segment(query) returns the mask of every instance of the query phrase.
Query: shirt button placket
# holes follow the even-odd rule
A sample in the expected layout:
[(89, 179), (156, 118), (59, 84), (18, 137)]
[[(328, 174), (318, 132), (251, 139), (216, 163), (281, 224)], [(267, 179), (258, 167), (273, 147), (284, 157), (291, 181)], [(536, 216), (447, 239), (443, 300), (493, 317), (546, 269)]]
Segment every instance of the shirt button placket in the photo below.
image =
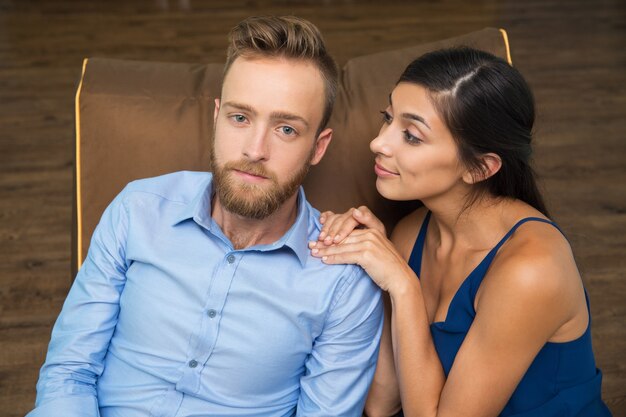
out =
[(236, 258), (233, 254), (230, 254), (229, 256), (228, 254), (227, 261), (229, 264), (233, 264), (235, 262)]

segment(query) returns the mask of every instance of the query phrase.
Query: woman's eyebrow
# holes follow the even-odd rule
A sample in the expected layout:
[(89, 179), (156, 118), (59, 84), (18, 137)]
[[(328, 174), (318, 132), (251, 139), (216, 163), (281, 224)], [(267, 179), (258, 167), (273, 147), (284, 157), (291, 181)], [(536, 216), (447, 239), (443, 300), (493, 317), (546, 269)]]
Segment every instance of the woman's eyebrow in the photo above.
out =
[[(419, 122), (423, 124), (430, 130), (432, 130), (430, 126), (426, 122), (424, 118), (416, 114), (410, 113), (402, 113), (401, 117), (404, 119), (414, 120)], [(390, 92), (389, 97), (389, 103), (393, 108), (392, 96)]]
[(415, 120), (416, 121), (420, 122), (426, 126), (429, 130), (431, 130), (430, 126), (427, 124), (424, 118), (418, 115), (411, 113), (402, 113), (401, 117), (405, 119)]

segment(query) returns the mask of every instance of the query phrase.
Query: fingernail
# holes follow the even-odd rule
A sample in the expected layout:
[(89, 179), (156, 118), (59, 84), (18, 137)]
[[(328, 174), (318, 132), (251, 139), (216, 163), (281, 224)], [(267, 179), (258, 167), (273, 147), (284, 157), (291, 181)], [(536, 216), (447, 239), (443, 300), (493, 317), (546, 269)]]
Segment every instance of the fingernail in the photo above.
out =
[(308, 244), (309, 248), (312, 248), (316, 246), (316, 242), (314, 241), (309, 241)]
[(327, 256), (323, 256), (322, 259), (322, 261), (327, 261), (328, 257)]
[(332, 240), (330, 236), (329, 236), (325, 238), (324, 241), (327, 245), (328, 244), (332, 243)]
[(358, 209), (354, 209), (354, 213), (360, 216), (362, 215), (362, 212)]
[(325, 238), (326, 234), (326, 232), (322, 231), (319, 236), (319, 239), (322, 240)]
[(340, 241), (341, 239), (341, 235), (336, 235), (333, 239), (334, 242), (336, 243)]
[(317, 254), (319, 251), (319, 249), (315, 248), (313, 250), (312, 248), (312, 253), (315, 254)]

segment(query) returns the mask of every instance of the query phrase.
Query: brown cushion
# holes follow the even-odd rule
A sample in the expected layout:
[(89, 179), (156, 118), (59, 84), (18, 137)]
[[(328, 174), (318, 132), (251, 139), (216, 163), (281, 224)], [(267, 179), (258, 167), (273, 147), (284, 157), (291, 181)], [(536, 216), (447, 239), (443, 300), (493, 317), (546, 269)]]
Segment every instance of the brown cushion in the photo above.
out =
[[(74, 238), (72, 267), (74, 273), (86, 254), (91, 235), (103, 211), (116, 194), (131, 180), (182, 170), (207, 170), (212, 129), (213, 99), (219, 95), (223, 64), (183, 64), (92, 58), (85, 60), (82, 77), (76, 96), (76, 150)], [(333, 141), (323, 161), (312, 169), (305, 183), (305, 191), (310, 202), (320, 210), (344, 211), (352, 206), (369, 205), (389, 227), (407, 211), (410, 205), (385, 200), (376, 192), (373, 159), (368, 144), (377, 134), (381, 124), (380, 110), (386, 107), (389, 94), (402, 71), (414, 58), (428, 51), (455, 45), (467, 45), (490, 52), (510, 60), (506, 33), (502, 30), (488, 28), (446, 40), (350, 59), (342, 70), (341, 83), (330, 125), (334, 130)]]

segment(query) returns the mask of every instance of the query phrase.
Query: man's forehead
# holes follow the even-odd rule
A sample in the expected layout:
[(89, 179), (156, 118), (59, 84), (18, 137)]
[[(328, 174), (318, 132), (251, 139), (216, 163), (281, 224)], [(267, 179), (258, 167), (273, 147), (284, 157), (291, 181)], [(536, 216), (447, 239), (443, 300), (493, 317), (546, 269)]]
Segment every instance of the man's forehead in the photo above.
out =
[(324, 81), (321, 72), (312, 62), (300, 59), (280, 58), (248, 58), (238, 57), (233, 63), (226, 74), (223, 83), (223, 87), (230, 88), (236, 87), (240, 85), (247, 85), (254, 84), (258, 86), (256, 81), (266, 81), (261, 84), (270, 84), (278, 82), (287, 85), (300, 84), (301, 87), (308, 87), (308, 89), (324, 89)]
[(324, 82), (318, 69), (311, 63), (307, 61), (283, 58), (245, 58), (239, 57), (233, 63), (229, 69), (223, 82), (221, 99), (223, 104), (228, 103), (246, 107), (258, 113), (279, 113), (296, 115), (308, 121), (311, 126), (320, 122), (325, 102)]
[(305, 69), (311, 72), (312, 77), (322, 79), (321, 71), (317, 65), (312, 60), (304, 58), (294, 58), (282, 56), (265, 56), (257, 54), (250, 54), (252, 55), (240, 56), (235, 59), (230, 66), (226, 74), (227, 78), (233, 69), (249, 68), (253, 68), (257, 69), (262, 68), (274, 68), (287, 67), (297, 72), (301, 72)]

